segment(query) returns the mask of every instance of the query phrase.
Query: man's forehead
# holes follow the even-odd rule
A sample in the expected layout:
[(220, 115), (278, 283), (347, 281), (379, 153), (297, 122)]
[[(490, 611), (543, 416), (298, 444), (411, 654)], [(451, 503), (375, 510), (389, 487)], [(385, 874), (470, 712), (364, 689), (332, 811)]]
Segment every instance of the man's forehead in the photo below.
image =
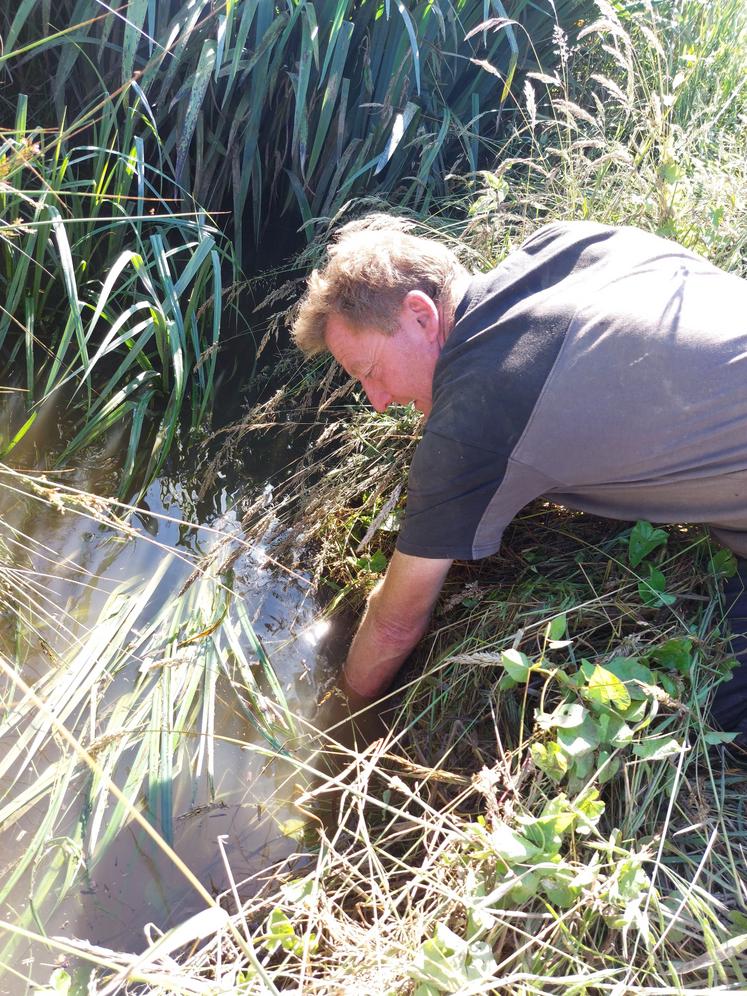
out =
[(327, 321), (325, 332), (325, 340), (327, 347), (338, 362), (354, 375), (361, 372), (358, 368), (366, 364), (375, 348), (378, 336), (374, 331), (356, 329), (339, 316), (333, 314)]

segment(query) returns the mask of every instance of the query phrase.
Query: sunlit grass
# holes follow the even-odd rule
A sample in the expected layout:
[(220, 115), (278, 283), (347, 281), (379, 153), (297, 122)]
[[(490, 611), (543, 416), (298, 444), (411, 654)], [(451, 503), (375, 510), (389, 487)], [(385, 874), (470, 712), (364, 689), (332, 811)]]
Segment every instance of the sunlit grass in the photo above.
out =
[[(3, 925), (3, 968), (16, 982), (26, 974), (13, 958), (20, 939), (93, 965), (100, 991), (349, 993), (670, 994), (744, 990), (747, 943), (744, 783), (708, 720), (708, 702), (730, 659), (718, 587), (724, 568), (703, 531), (670, 527), (666, 544), (647, 554), (665, 577), (668, 606), (645, 586), (646, 573), (629, 556), (630, 527), (597, 521), (538, 501), (511, 528), (500, 557), (454, 570), (435, 613), (433, 630), (384, 706), (389, 733), (360, 752), (318, 733), (322, 753), (309, 754), (309, 721), (293, 717), (227, 573), (234, 544), (252, 544), (272, 522), (280, 561), (301, 549), (332, 610), (360, 608), (391, 554), (419, 424), (413, 412), (367, 415), (329, 364), (306, 368), (286, 357), (276, 371), (284, 390), (222, 434), (225, 457), (238, 453), (249, 434), (297, 425), (314, 445), (298, 456), (267, 511), (259, 500), (246, 512), (246, 529), (208, 560), (190, 559), (191, 585), (158, 592), (158, 611), (149, 611), (152, 593), (171, 581), (166, 560), (147, 578), (111, 587), (95, 625), (83, 632), (74, 613), (60, 615), (41, 572), (19, 567), (18, 551), (29, 538), (5, 529), (1, 580), (16, 634), (2, 698), (3, 773), (15, 786), (0, 804), (0, 825), (14, 831), (34, 806), (46, 815), (11, 874), (33, 881), (33, 905)], [(426, 74), (449, 63), (436, 8), (423, 9), (414, 45), (401, 12), (366, 11), (380, 31), (372, 47), (356, 46), (353, 34), (373, 27), (363, 16), (328, 33), (313, 33), (330, 13), (307, 5), (274, 20), (270, 8), (240, 3), (224, 9), (129, 3), (130, 25), (107, 16), (69, 33), (109, 31), (119, 81), (145, 71), (114, 110), (88, 115), (96, 140), (34, 131), (22, 98), (4, 144), (2, 252), (13, 296), (0, 318), (26, 400), (0, 446), (12, 458), (32, 439), (38, 401), (69, 386), (90, 416), (69, 441), (68, 457), (119, 422), (129, 428), (125, 473), (157, 473), (185, 408), (198, 425), (210, 406), (221, 297), (221, 242), (199, 213), (182, 213), (166, 191), (173, 175), (213, 204), (232, 186), (237, 219), (251, 200), (255, 237), (275, 194), (309, 216), (333, 214), (369, 181), (415, 78), (386, 72), (392, 59)], [(403, 129), (377, 190), (405, 207), (440, 212), (420, 230), (450, 239), (468, 264), (488, 267), (545, 220), (575, 217), (638, 225), (676, 239), (730, 269), (743, 270), (745, 245), (745, 42), (743, 6), (685, 1), (634, 8), (601, 3), (568, 38), (555, 32), (556, 67), (521, 80), (510, 136), (485, 133), (483, 91), (445, 107), (436, 88)], [(309, 863), (300, 874), (295, 858), (236, 882), (210, 907), (135, 958), (82, 941), (43, 937), (35, 913), (56, 904), (138, 814), (157, 831), (167, 856), (173, 815), (168, 783), (181, 759), (213, 784), (217, 682), (259, 731), (265, 757), (285, 757), (288, 793), (296, 792), (298, 849)], [(127, 508), (7, 470), (2, 487), (131, 536)], [(56, 61), (32, 31), (41, 6), (30, 2), (5, 39), (4, 66), (29, 42), (52, 75), (58, 105), (70, 95), (67, 73), (86, 64), (83, 43)], [(268, 70), (293, 45), (292, 29), (308, 43), (293, 71), (278, 83)], [(273, 116), (268, 142), (290, 142), (291, 167), (259, 152), (263, 115)], [(51, 648), (50, 667), (26, 690), (29, 646)], [(445, 206), (434, 197), (452, 160), (457, 169), (447, 182), (462, 198)], [(485, 43), (512, 62), (506, 26), (472, 45)], [(584, 720), (571, 754), (556, 717)], [(147, 41), (157, 6), (174, 41)], [(495, 170), (479, 172), (478, 146), (502, 150)], [(365, 92), (388, 106), (340, 117)], [(142, 94), (177, 110), (157, 127)], [(334, 72), (363, 53), (371, 79)], [(71, 799), (89, 815), (62, 834)], [(102, 583), (70, 565), (81, 594)], [(160, 412), (162, 429), (144, 448), (150, 412)], [(219, 457), (202, 483), (209, 490), (222, 468)], [(326, 140), (334, 127), (349, 146)], [(65, 846), (45, 849), (59, 831)]]

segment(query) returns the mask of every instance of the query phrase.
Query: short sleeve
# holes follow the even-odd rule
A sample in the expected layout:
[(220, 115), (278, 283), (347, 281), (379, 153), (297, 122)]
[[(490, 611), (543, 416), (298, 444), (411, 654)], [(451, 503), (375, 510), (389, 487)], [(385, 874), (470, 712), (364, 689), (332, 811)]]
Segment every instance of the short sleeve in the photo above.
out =
[(406, 514), (397, 543), (397, 549), (406, 554), (432, 558), (473, 559), (473, 543), (480, 523), (501, 483), (505, 462), (497, 459), (495, 453), (475, 445), (456, 440), (428, 430), (417, 447), (410, 469)]

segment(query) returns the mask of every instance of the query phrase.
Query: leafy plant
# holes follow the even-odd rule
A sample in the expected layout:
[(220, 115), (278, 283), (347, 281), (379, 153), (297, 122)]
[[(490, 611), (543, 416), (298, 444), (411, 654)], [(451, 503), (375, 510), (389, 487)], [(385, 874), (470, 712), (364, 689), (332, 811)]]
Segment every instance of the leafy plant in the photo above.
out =
[(161, 154), (181, 186), (210, 210), (232, 207), (234, 241), (245, 266), (253, 257), (243, 246), (243, 228), (252, 227), (256, 247), (276, 229), (278, 215), (292, 206), (291, 227), (300, 217), (312, 238), (311, 219), (335, 214), (352, 196), (375, 193), (426, 211), (447, 188), (447, 174), (454, 169), (474, 171), (486, 155), (490, 160), (521, 70), (552, 62), (552, 34), (557, 22), (568, 28), (593, 8), (586, 0), (565, 0), (544, 6), (520, 0), (508, 9), (500, 2), (366, 4), (357, 0), (291, 0), (277, 8), (268, 0), (244, 0), (228, 3), (129, 0), (116, 14), (89, 0), (64, 0), (48, 18), (43, 0), (27, 0), (6, 20), (0, 68), (13, 73), (22, 89), (31, 79), (48, 81), (38, 100), (53, 99), (58, 119), (89, 113), (102, 100), (102, 84), (114, 91), (136, 80), (137, 91), (155, 114)]
[(61, 462), (115, 430), (129, 430), (123, 453), (120, 493), (129, 492), (136, 477), (147, 482), (159, 473), (172, 447), (185, 409), (192, 428), (204, 427), (213, 400), (218, 346), (223, 315), (223, 272), (231, 257), (219, 233), (203, 214), (178, 212), (157, 193), (163, 175), (146, 161), (144, 135), (153, 128), (142, 100), (110, 102), (88, 131), (86, 145), (75, 145), (64, 128), (50, 137), (27, 125), (27, 98), (20, 97), (14, 129), (0, 137), (0, 208), (8, 221), (0, 231), (0, 293), (4, 294), (0, 322), (0, 375), (22, 392), (2, 451), (5, 456), (22, 443), (33, 448), (38, 413), (60, 413), (69, 433), (55, 456)]
[(653, 551), (667, 542), (668, 536), (666, 530), (655, 528), (649, 523), (645, 521), (638, 521), (631, 531), (628, 546), (628, 556), (631, 567), (635, 568)]

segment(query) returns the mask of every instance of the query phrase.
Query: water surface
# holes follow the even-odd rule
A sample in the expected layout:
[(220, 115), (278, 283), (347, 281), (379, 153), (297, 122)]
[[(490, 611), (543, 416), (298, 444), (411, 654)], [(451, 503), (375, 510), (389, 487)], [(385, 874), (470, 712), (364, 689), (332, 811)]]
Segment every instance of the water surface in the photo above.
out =
[[(127, 597), (157, 576), (159, 581), (136, 619), (129, 637), (133, 652), (95, 686), (96, 708), (88, 701), (69, 722), (93, 726), (88, 743), (96, 743), (123, 697), (133, 692), (144, 667), (180, 667), (179, 663), (144, 660), (138, 637), (165, 611), (171, 610), (197, 562), (220, 542), (215, 532), (187, 527), (183, 521), (199, 509), (202, 526), (241, 538), (242, 499), (248, 494), (245, 482), (224, 478), (205, 501), (197, 503), (200, 479), (192, 479), (183, 461), (178, 473), (153, 482), (142, 503), (145, 512), (130, 521), (136, 533), (132, 537), (79, 515), (20, 497), (7, 487), (0, 487), (2, 560), (20, 570), (12, 582), (21, 588), (4, 599), (0, 647), (28, 682), (45, 684), (73, 653), (95, 637), (124, 584), (129, 586)], [(220, 672), (214, 675), (213, 756), (198, 758), (204, 713), (197, 712), (197, 726), (175, 753), (164, 798), (171, 799), (173, 847), (209, 891), (218, 896), (234, 881), (243, 895), (257, 889), (279, 863), (299, 849), (296, 840), (284, 832), (299, 818), (292, 802), (298, 777), (292, 764), (271, 757), (268, 741), (238, 705), (236, 683)], [(0, 916), (37, 933), (81, 938), (116, 950), (139, 951), (146, 945), (145, 924), (164, 930), (205, 906), (193, 888), (141, 830), (128, 823), (95, 858), (85, 848), (94, 813), (79, 811), (82, 774), (71, 787), (42, 847), (3, 901)], [(292, 714), (301, 718), (313, 714), (322, 674), (330, 671), (318, 651), (323, 626), (303, 568), (284, 570), (268, 560), (265, 544), (228, 546), (236, 555), (230, 569), (218, 576), (241, 604), (274, 668)], [(0, 993), (14, 995), (30, 991), (22, 978), (45, 984), (60, 959), (43, 945), (14, 942), (4, 933), (0, 958)], [(0, 825), (0, 882), (8, 883), (35, 836), (41, 833), (50, 810), (49, 792), (21, 816)], [(0, 808), (8, 806), (60, 757), (54, 737), (47, 739), (19, 780), (15, 769), (0, 777)], [(100, 451), (72, 475), (59, 479), (86, 489), (110, 493), (113, 479), (105, 451)], [(181, 621), (177, 654), (199, 654), (210, 636), (195, 634), (188, 618)], [(135, 748), (124, 753), (112, 771), (120, 786), (130, 777)], [(238, 635), (243, 653), (255, 662), (257, 653), (243, 631)], [(208, 605), (204, 615), (220, 630), (220, 591), (215, 609)], [(11, 708), (21, 696), (4, 681), (4, 700)], [(72, 882), (65, 882), (65, 862), (78, 870)], [(265, 502), (271, 511), (272, 491), (265, 487)], [(115, 807), (108, 804), (103, 829)], [(292, 739), (285, 742), (291, 754), (297, 745)], [(179, 711), (177, 694), (170, 715)], [(252, 665), (262, 686), (261, 669)], [(163, 811), (151, 815), (158, 825)]]

